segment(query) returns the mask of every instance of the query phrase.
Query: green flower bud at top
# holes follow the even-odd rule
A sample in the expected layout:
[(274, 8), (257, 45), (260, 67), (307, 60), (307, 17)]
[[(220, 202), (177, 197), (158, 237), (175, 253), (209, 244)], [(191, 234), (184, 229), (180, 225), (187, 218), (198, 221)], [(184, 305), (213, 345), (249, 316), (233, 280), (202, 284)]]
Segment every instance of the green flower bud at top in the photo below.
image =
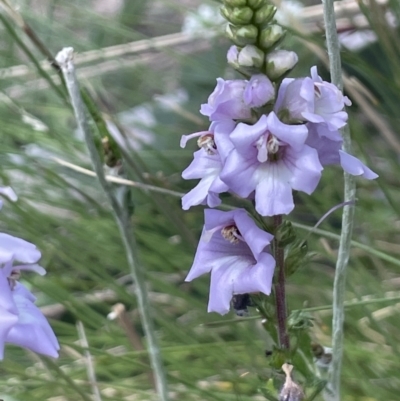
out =
[(281, 26), (274, 24), (265, 28), (261, 31), (259, 43), (262, 48), (267, 50), (271, 48), (279, 42), (284, 36), (286, 32), (285, 31)]
[(258, 33), (258, 29), (253, 25), (246, 25), (237, 27), (233, 25), (229, 24), (226, 31), (229, 38), (237, 45), (242, 47), (248, 44), (254, 44), (257, 40)]
[(223, 6), (220, 8), (220, 12), (223, 17), (228, 20), (229, 20), (229, 16), (230, 16), (233, 10), (231, 7)]
[(280, 50), (276, 50), (269, 53), (266, 57), (266, 74), (271, 80), (275, 80), (283, 75), (287, 72), (294, 68), (298, 61), (298, 57), (296, 53), (292, 51)]
[(226, 17), (229, 21), (230, 22), (234, 24), (239, 24), (243, 25), (248, 24), (251, 20), (253, 16), (253, 12), (249, 7), (245, 7), (239, 8), (240, 7), (235, 7), (228, 17)]
[(263, 5), (267, 4), (267, 0), (247, 0), (247, 5), (254, 10), (256, 10), (263, 6)]
[(255, 12), (254, 21), (256, 24), (260, 24), (267, 23), (272, 20), (277, 10), (276, 6), (269, 4), (267, 4)]
[(246, 0), (223, 0), (223, 3), (226, 5), (233, 7), (241, 7), (246, 6)]
[[(258, 30), (256, 26), (252, 25), (246, 25), (241, 27), (236, 31), (237, 36), (247, 40), (256, 40), (258, 35)], [(252, 43), (247, 43), (250, 44)]]

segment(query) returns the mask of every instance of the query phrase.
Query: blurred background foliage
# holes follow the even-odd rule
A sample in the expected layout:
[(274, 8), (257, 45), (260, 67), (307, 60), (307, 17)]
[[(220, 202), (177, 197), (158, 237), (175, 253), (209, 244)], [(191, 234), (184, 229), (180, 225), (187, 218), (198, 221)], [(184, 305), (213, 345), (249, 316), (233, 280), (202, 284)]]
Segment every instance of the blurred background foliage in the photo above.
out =
[[(1, 230), (35, 243), (43, 253), (42, 264), (49, 272), (44, 278), (25, 273), (22, 280), (32, 288), (62, 345), (60, 358), (54, 361), (8, 345), (5, 360), (0, 363), (0, 394), (4, 401), (91, 400), (93, 389), (87, 374), (87, 361), (77, 323), (82, 322), (97, 376), (97, 385), (103, 400), (145, 400), (156, 399), (136, 303), (121, 240), (107, 202), (94, 178), (61, 164), (62, 160), (91, 170), (83, 139), (77, 130), (70, 107), (42, 76), (47, 74), (59, 86), (57, 75), (45, 61), (42, 75), (31, 61), (45, 59), (8, 13), (0, 13), (0, 138), (1, 184), (11, 184), (20, 197), (16, 204), (7, 203), (1, 212)], [(184, 194), (196, 184), (182, 181), (179, 174), (189, 164), (195, 143), (183, 150), (178, 146), (181, 135), (208, 128), (208, 121), (197, 112), (213, 89), (218, 76), (233, 78), (235, 73), (224, 64), (228, 43), (223, 36), (223, 24), (218, 15), (218, 3), (195, 0), (20, 0), (14, 5), (53, 56), (64, 46), (75, 47), (78, 76), (96, 102), (113, 136), (124, 133), (129, 161), (129, 179)], [(353, 250), (349, 266), (347, 297), (352, 303), (346, 314), (343, 401), (397, 401), (400, 390), (399, 367), (400, 261), (400, 190), (398, 168), (400, 149), (399, 122), (400, 86), (399, 1), (345, 1), (338, 12), (338, 27), (341, 34), (346, 91), (354, 103), (349, 112), (355, 153), (381, 176), (373, 182), (358, 180), (358, 196)], [(239, 320), (231, 314), (223, 317), (206, 313), (209, 277), (203, 277), (190, 284), (183, 282), (190, 267), (202, 225), (202, 206), (183, 213), (178, 195), (132, 188), (135, 209), (132, 220), (139, 245), (139, 256), (145, 268), (156, 327), (173, 400), (263, 400), (260, 389), (266, 387), (268, 337), (257, 319)], [(311, 312), (315, 322), (310, 332), (314, 341), (329, 347), (331, 332), (331, 293), (340, 224), (340, 211), (334, 212), (308, 240), (309, 248), (316, 256), (290, 279), (288, 286), (289, 308), (296, 309), (328, 305), (324, 310)], [(281, 2), (280, 22), (291, 29), (284, 46), (298, 52), (301, 61), (291, 76), (307, 75), (311, 65), (317, 64), (321, 75), (328, 80), (320, 4)], [(339, 168), (327, 168), (317, 191), (310, 197), (297, 194), (297, 210), (288, 217), (297, 224), (300, 239), (327, 210), (342, 201), (342, 174)], [(114, 320), (107, 317), (117, 304), (123, 304), (126, 312)], [(225, 196), (226, 203), (236, 203)]]

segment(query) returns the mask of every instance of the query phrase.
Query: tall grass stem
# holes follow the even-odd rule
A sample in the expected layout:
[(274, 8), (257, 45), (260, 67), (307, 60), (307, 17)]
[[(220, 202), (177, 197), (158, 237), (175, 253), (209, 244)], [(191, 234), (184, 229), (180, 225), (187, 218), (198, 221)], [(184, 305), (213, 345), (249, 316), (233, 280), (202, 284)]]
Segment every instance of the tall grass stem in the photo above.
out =
[(150, 313), (151, 308), (146, 287), (145, 277), (138, 259), (137, 245), (130, 220), (125, 210), (121, 207), (116, 198), (111, 184), (106, 179), (103, 169), (103, 165), (97, 150), (92, 132), (89, 125), (85, 107), (82, 100), (73, 62), (73, 48), (65, 48), (58, 53), (56, 59), (62, 70), (78, 126), (84, 135), (93, 166), (100, 184), (110, 203), (124, 243), (128, 263), (132, 277), (135, 283), (136, 294), (138, 303), (138, 307), (147, 341), (147, 346), (151, 363), (155, 376), (158, 393), (161, 401), (167, 401), (168, 397), (167, 384), (159, 347)]
[[(342, 221), (342, 227), (334, 281), (333, 296), (332, 344), (332, 361), (329, 370), (329, 376), (327, 388), (329, 395), (329, 400), (336, 401), (340, 401), (340, 391), (344, 334), (343, 330), (344, 316), (344, 306), (345, 296), (347, 267), (351, 248), (351, 241), (354, 219), (354, 205), (346, 205), (343, 210)], [(331, 82), (341, 90), (343, 89), (343, 84), (340, 51), (340, 47), (338, 38), (333, 0), (322, 0), (324, 8), (324, 18), (326, 34), (326, 41), (328, 52), (331, 77)], [(344, 202), (350, 202), (355, 200), (355, 196), (356, 190), (354, 178), (348, 174), (344, 172)], [(350, 132), (347, 125), (342, 131), (343, 139), (343, 150), (351, 154), (351, 141)]]

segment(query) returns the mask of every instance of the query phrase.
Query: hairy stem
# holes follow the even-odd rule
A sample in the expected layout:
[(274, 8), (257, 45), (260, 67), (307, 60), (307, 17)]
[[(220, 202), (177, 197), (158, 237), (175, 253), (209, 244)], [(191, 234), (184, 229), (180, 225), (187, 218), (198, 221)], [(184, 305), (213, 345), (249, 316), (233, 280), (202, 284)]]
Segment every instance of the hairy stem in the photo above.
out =
[[(289, 337), (286, 329), (287, 313), (286, 306), (285, 283), (284, 257), (284, 253), (283, 249), (279, 247), (278, 241), (274, 238), (274, 254), (276, 261), (276, 267), (278, 271), (278, 278), (275, 287), (276, 308), (276, 312), (278, 327), (278, 331), (279, 345), (281, 348), (288, 349), (290, 348)], [(274, 216), (274, 226), (276, 230), (282, 223), (282, 215)]]
[[(344, 308), (347, 266), (350, 254), (354, 215), (354, 206), (347, 204), (344, 208), (342, 218), (342, 228), (335, 275), (333, 293), (332, 349), (332, 362), (329, 371), (329, 379), (327, 387), (330, 394), (329, 399), (333, 401), (340, 401), (340, 383), (343, 349), (343, 336)], [(337, 33), (333, 0), (322, 0), (324, 7), (324, 16), (326, 35), (326, 39), (330, 65), (331, 79), (332, 83), (342, 90), (343, 85), (339, 41)], [(355, 194), (356, 190), (354, 178), (348, 174), (344, 172), (344, 202), (355, 201)], [(348, 126), (342, 131), (343, 137), (343, 150), (347, 152), (351, 153), (351, 139)]]
[(100, 184), (110, 203), (124, 244), (128, 263), (133, 280), (136, 284), (135, 289), (138, 303), (138, 307), (147, 341), (150, 360), (153, 368), (160, 400), (167, 401), (168, 397), (167, 385), (157, 340), (150, 313), (150, 306), (144, 274), (141, 266), (138, 260), (137, 246), (129, 216), (126, 210), (119, 203), (114, 193), (112, 185), (106, 180), (103, 169), (102, 163), (98, 154), (93, 135), (86, 115), (86, 111), (81, 96), (73, 62), (73, 48), (65, 48), (57, 55), (56, 59), (61, 68), (71, 100), (77, 122), (80, 129), (83, 132), (90, 155), (93, 166)]

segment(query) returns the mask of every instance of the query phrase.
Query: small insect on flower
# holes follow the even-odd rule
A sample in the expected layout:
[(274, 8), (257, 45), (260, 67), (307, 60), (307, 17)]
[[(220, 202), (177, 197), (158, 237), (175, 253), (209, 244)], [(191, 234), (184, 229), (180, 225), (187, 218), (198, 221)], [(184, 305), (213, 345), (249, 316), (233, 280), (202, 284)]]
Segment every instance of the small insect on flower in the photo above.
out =
[(243, 317), (248, 316), (249, 313), (248, 308), (250, 306), (254, 306), (254, 305), (249, 294), (237, 294), (233, 296), (232, 301), (232, 305), (235, 312), (237, 316)]
[(279, 401), (302, 401), (304, 398), (304, 393), (301, 387), (295, 382), (292, 380), (291, 373), (293, 369), (293, 365), (291, 365), (286, 363), (282, 365), (282, 369), (286, 375), (286, 379), (282, 389), (279, 396)]

